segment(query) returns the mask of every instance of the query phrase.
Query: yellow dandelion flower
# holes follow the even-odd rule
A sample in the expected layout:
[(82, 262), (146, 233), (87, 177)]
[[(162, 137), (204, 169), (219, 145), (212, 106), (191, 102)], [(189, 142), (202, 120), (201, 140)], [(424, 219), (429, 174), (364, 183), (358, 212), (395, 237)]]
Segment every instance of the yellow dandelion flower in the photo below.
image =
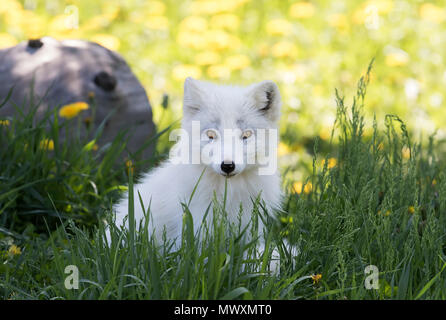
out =
[(365, 11), (365, 8), (359, 8), (361, 9), (357, 9), (354, 13), (352, 19), (355, 24), (363, 24), (368, 16)]
[(202, 66), (211, 65), (215, 64), (219, 62), (221, 58), (219, 54), (213, 51), (207, 51), (200, 53), (195, 56), (195, 63), (198, 65)]
[(395, 49), (397, 50), (393, 50), (387, 54), (386, 55), (385, 61), (387, 65), (392, 67), (395, 66), (402, 66), (406, 65), (409, 61), (409, 57), (408, 53), (400, 49)]
[(309, 2), (299, 2), (292, 5), (289, 10), (290, 16), (294, 18), (309, 18), (313, 16), (315, 12), (315, 8), (313, 4)]
[(190, 10), (195, 14), (212, 14), (220, 12), (225, 11), (222, 3), (226, 1), (220, 1), (221, 2), (220, 4), (219, 1), (194, 1), (191, 4)]
[(314, 95), (319, 96), (323, 95), (324, 89), (322, 85), (315, 85), (312, 90)]
[(385, 214), (383, 215), (388, 216), (392, 213), (391, 212), (390, 210), (386, 210)]
[(116, 37), (112, 35), (108, 34), (96, 34), (98, 35), (94, 35), (91, 39), (92, 41), (97, 43), (106, 48), (111, 50), (116, 51), (119, 49), (120, 45), (120, 40)]
[(143, 23), (143, 25), (149, 29), (154, 30), (164, 30), (168, 29), (169, 25), (169, 20), (164, 16), (148, 16)]
[(227, 0), (223, 1), (219, 0), (203, 0), (201, 1), (194, 1), (191, 3), (190, 10), (195, 14), (209, 14), (209, 15), (226, 12), (232, 12), (250, 0)]
[(54, 150), (54, 141), (51, 139), (45, 139), (40, 142), (40, 149), (51, 151)]
[(75, 30), (74, 28), (73, 30), (72, 20), (66, 18), (69, 16), (65, 14), (60, 14), (55, 16), (51, 19), (51, 20), (48, 26), (48, 30), (50, 30), (50, 31), (49, 35), (54, 37), (57, 38), (62, 38), (71, 32)]
[(200, 68), (193, 65), (184, 64), (182, 65), (178, 65), (173, 68), (172, 73), (173, 78), (178, 81), (184, 81), (187, 77), (198, 78), (201, 76), (201, 70)]
[(186, 30), (183, 30), (178, 33), (177, 37), (177, 41), (181, 46), (196, 49), (198, 50), (206, 47), (206, 39), (204, 35), (203, 34)]
[(185, 30), (198, 32), (202, 32), (206, 30), (208, 25), (207, 21), (205, 18), (197, 16), (189, 16), (180, 22), (179, 28), (182, 30)]
[(13, 0), (2, 0), (2, 6), (0, 6), (0, 14), (12, 12), (19, 12), (23, 11), (23, 9), (22, 5), (19, 1)]
[(159, 1), (148, 1), (145, 6), (145, 10), (148, 14), (153, 15), (162, 15), (164, 14), (166, 10), (166, 6), (163, 2)]
[(14, 46), (18, 43), (17, 39), (9, 34), (5, 33), (0, 33), (0, 49), (1, 49)]
[[(337, 163), (337, 159), (335, 158), (329, 158), (327, 162), (327, 168), (331, 169), (331, 168), (335, 167)], [(321, 162), (322, 168), (325, 164), (326, 160), (324, 158)]]
[(292, 24), (286, 20), (284, 19), (273, 19), (267, 23), (266, 28), (267, 33), (274, 36), (282, 36), (290, 34), (292, 30)]
[(304, 189), (304, 193), (308, 194), (311, 193), (313, 187), (311, 182), (309, 182), (305, 185)]
[(432, 184), (434, 187), (437, 183), (436, 179), (433, 179)]
[(81, 111), (89, 109), (89, 105), (85, 102), (76, 102), (64, 106), (60, 108), (59, 112), (59, 116), (68, 119), (70, 119), (77, 116)]
[(414, 206), (409, 206), (408, 209), (408, 213), (410, 214), (414, 214), (415, 213), (415, 209)]
[(331, 168), (335, 167), (337, 164), (337, 159), (335, 158), (329, 158), (328, 163), (328, 167)]
[(292, 189), (295, 193), (300, 194), (302, 191), (303, 183), (299, 181), (298, 182), (294, 182), (292, 188)]
[(231, 30), (236, 30), (238, 29), (240, 24), (240, 20), (238, 16), (231, 14), (227, 13), (229, 14), (219, 14), (212, 17), (210, 21), (210, 25), (214, 28), (221, 28)]
[(3, 126), (9, 126), (10, 125), (10, 121), (6, 119), (7, 120), (0, 120), (0, 125)]
[(280, 142), (278, 146), (278, 153), (279, 157), (286, 155), (290, 153), (290, 149), (289, 146), (282, 142)]
[(328, 17), (328, 21), (329, 25), (339, 30), (340, 31), (344, 31), (348, 29), (349, 25), (346, 15), (342, 14), (332, 14)]
[(94, 144), (92, 148), (93, 151), (97, 151), (98, 149), (99, 148), (97, 144)]
[[(110, 15), (106, 14), (99, 14), (86, 21), (82, 24), (82, 29), (85, 31), (96, 31), (101, 29), (109, 25), (110, 24), (113, 17), (110, 13)], [(139, 10), (138, 12), (134, 12), (130, 14), (129, 19), (134, 23), (143, 21), (144, 20), (140, 17), (142, 14)]]
[(26, 38), (31, 39), (37, 39), (42, 37), (46, 35), (46, 27), (45, 29), (46, 22), (43, 17), (36, 14), (33, 11), (27, 10), (23, 12), (23, 18), (21, 23), (21, 28), (24, 32)]
[(322, 278), (322, 274), (314, 274), (312, 275), (311, 276), (312, 281), (313, 279), (313, 284), (317, 284), (321, 279)]
[(420, 16), (422, 19), (437, 23), (439, 23), (443, 22), (446, 18), (446, 13), (445, 9), (435, 5), (431, 3), (425, 3), (420, 6), (419, 11)]
[(326, 128), (322, 128), (319, 133), (319, 137), (323, 140), (327, 140), (331, 137), (331, 133), (330, 129)]
[(8, 253), (13, 256), (15, 255), (19, 255), (21, 254), (21, 250), (20, 247), (17, 246), (13, 244), (13, 245), (10, 246), (8, 250)]
[(232, 70), (239, 70), (243, 69), (247, 67), (251, 64), (251, 61), (248, 56), (241, 54), (237, 55), (229, 56), (225, 61), (225, 65), (229, 67)]
[(210, 30), (206, 31), (205, 35), (206, 46), (212, 48), (216, 50), (223, 50), (229, 48), (236, 49), (240, 46), (241, 42), (239, 38), (222, 30), (215, 29), (217, 30)]
[(312, 189), (312, 184), (311, 182), (307, 182), (304, 187), (303, 184), (301, 181), (296, 181), (298, 182), (293, 183), (293, 187), (292, 188), (295, 193), (300, 194), (301, 194), (303, 187), (303, 191), (306, 195), (307, 194), (311, 193)]
[(410, 159), (410, 157), (411, 153), (409, 148), (408, 147), (404, 147), (402, 150), (402, 157), (405, 159)]
[(289, 41), (281, 41), (273, 45), (271, 51), (273, 56), (279, 58), (286, 58), (284, 57), (295, 58), (297, 55), (298, 51), (297, 46), (293, 43)]
[(207, 73), (210, 78), (217, 79), (226, 79), (230, 77), (231, 73), (231, 69), (230, 69), (225, 65), (220, 65), (215, 65), (211, 66), (207, 69)]
[(369, 0), (366, 6), (373, 5), (377, 8), (379, 14), (386, 14), (393, 10), (394, 4), (392, 1), (393, 0)]

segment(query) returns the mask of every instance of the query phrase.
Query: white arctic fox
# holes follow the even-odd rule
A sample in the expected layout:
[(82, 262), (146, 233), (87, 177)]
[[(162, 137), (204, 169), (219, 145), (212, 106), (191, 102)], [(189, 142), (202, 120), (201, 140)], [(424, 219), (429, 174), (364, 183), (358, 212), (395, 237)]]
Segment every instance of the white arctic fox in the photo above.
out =
[[(182, 128), (182, 133), (178, 143), (172, 150), (170, 159), (159, 167), (146, 174), (134, 188), (135, 201), (134, 207), (136, 227), (145, 216), (139, 200), (139, 192), (146, 210), (150, 207), (150, 215), (149, 232), (159, 238), (165, 232), (168, 239), (181, 243), (183, 209), (181, 203), (187, 203), (193, 218), (195, 230), (199, 227), (207, 209), (211, 204), (209, 218), (212, 212), (212, 200), (215, 194), (218, 200), (223, 200), (227, 179), (226, 205), (229, 221), (236, 223), (239, 218), (240, 207), (244, 208), (240, 221), (245, 225), (250, 221), (253, 203), (259, 196), (270, 213), (280, 208), (281, 196), (280, 179), (277, 168), (277, 147), (278, 139), (277, 128), (280, 115), (281, 98), (278, 88), (273, 81), (265, 81), (245, 87), (219, 85), (187, 78), (184, 85), (184, 94)], [(126, 217), (128, 212), (128, 198), (126, 197), (115, 206), (117, 226), (128, 225)], [(175, 149), (181, 157), (171, 155)], [(196, 185), (197, 187), (190, 203), (189, 201)], [(263, 230), (263, 225), (259, 225), (259, 230)], [(202, 174), (201, 180), (197, 183)]]

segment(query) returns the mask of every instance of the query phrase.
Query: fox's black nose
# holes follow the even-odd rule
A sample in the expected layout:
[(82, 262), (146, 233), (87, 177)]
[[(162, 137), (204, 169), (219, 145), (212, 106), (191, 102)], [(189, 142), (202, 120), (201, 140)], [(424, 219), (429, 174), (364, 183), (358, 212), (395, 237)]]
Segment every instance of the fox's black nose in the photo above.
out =
[(234, 172), (235, 166), (234, 162), (232, 162), (228, 163), (223, 161), (221, 164), (221, 170), (227, 174), (231, 173), (233, 170)]

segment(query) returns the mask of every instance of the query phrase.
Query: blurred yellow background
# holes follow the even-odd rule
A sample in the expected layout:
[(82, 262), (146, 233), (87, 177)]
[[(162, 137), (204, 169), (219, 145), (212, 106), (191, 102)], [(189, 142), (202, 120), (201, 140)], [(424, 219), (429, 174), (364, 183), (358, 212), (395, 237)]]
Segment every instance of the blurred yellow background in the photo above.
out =
[[(147, 90), (154, 109), (155, 122), (162, 127), (181, 117), (182, 83), (187, 76), (219, 82), (242, 84), (268, 79), (277, 81), (283, 95), (282, 141), (279, 150), (285, 165), (299, 161), (308, 161), (310, 156), (303, 146), (306, 140), (319, 136), (323, 141), (329, 138), (336, 111), (334, 92), (337, 87), (350, 104), (357, 80), (364, 72), (372, 58), (376, 58), (366, 101), (366, 118), (369, 123), (375, 113), (381, 124), (386, 113), (398, 114), (418, 136), (420, 132), (428, 134), (438, 129), (437, 137), (445, 137), (446, 120), (445, 101), (446, 3), (442, 1), (411, 1), (389, 0), (363, 1), (314, 1), (302, 2), (278, 0), (192, 0), (180, 1), (112, 0), (106, 1), (76, 0), (0, 0), (0, 48), (12, 46), (22, 40), (50, 36), (60, 39), (70, 38), (89, 39), (122, 54)], [(170, 94), (169, 110), (163, 110), (161, 103), (164, 93)]]

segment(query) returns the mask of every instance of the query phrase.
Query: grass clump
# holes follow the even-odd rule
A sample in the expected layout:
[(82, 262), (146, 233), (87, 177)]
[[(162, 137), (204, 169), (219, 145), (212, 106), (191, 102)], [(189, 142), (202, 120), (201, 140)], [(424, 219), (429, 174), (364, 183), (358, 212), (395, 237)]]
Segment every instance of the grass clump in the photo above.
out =
[[(104, 217), (105, 211), (128, 179), (124, 161), (120, 161), (126, 145), (127, 133), (123, 132), (117, 135), (113, 142), (100, 146), (98, 142), (106, 120), (95, 130), (79, 117), (64, 121), (58, 116), (58, 108), (42, 112), (41, 101), (35, 101), (31, 93), (31, 98), (22, 105), (14, 104), (15, 116), (5, 120), (4, 125), (0, 125), (0, 229), (3, 233), (18, 236), (31, 236), (53, 230), (61, 223), (71, 219), (81, 224), (91, 226), (97, 223), (99, 219)], [(95, 108), (94, 101), (90, 101), (91, 109)], [(8, 96), (1, 105), (7, 104)]]

